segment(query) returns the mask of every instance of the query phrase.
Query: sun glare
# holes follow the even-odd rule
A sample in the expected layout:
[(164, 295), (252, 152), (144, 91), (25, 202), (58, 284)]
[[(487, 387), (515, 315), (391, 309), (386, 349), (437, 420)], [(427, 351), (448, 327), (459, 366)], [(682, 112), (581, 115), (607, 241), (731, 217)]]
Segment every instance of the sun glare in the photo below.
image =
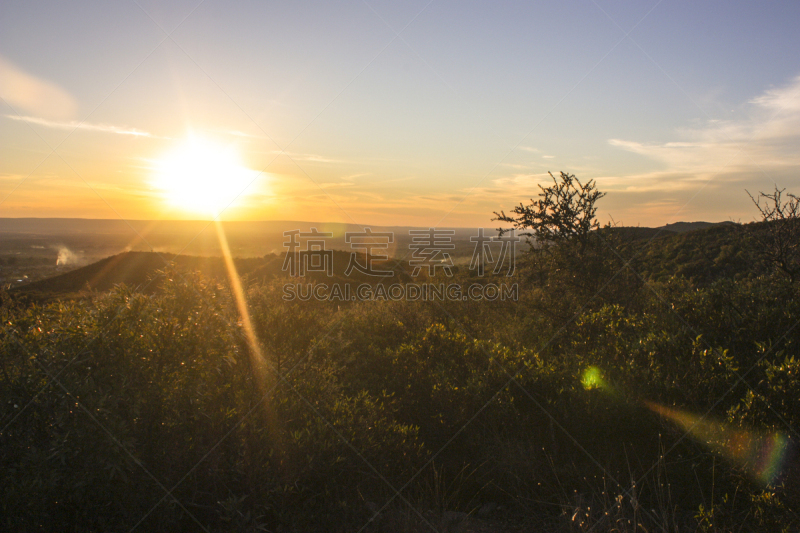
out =
[(216, 216), (230, 206), (254, 191), (256, 184), (252, 183), (258, 176), (258, 172), (245, 167), (235, 148), (192, 136), (176, 149), (157, 161), (155, 166), (154, 185), (163, 192), (166, 201), (176, 207), (197, 214)]

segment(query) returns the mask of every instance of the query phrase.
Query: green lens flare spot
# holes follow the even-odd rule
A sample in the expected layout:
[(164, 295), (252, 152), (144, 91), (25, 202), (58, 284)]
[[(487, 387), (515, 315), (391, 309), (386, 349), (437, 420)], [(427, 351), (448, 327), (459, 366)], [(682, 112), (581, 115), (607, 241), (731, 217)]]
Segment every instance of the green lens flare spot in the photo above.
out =
[(585, 389), (589, 390), (597, 388), (602, 388), (606, 385), (602, 378), (602, 373), (599, 368), (592, 366), (584, 371), (582, 378), (582, 383)]

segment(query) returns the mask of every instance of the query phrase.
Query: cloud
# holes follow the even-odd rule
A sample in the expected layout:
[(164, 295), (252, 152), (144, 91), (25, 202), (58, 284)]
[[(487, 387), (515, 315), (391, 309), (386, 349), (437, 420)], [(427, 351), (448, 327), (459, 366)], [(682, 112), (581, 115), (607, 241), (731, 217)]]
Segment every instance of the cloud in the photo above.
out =
[(232, 136), (248, 138), (263, 139), (269, 138), (263, 134), (259, 135), (251, 134), (236, 130), (228, 130), (224, 132)]
[(128, 128), (105, 124), (97, 124), (74, 121), (55, 121), (37, 117), (10, 115), (4, 115), (9, 119), (17, 121), (21, 121), (56, 129), (74, 130), (75, 129), (89, 131), (109, 133), (142, 137), (154, 137), (150, 133), (132, 128)]
[(371, 175), (371, 173), (367, 172), (362, 172), (360, 173), (353, 174), (346, 176), (344, 176), (340, 179), (347, 181), (352, 181), (356, 179), (357, 178), (363, 177)]
[(782, 86), (767, 89), (742, 105), (741, 118), (733, 120), (710, 120), (697, 127), (677, 129), (670, 141), (657, 143), (628, 139), (609, 139), (610, 146), (642, 156), (653, 162), (651, 167), (627, 174), (609, 175), (595, 174), (599, 189), (612, 192), (602, 206), (614, 212), (614, 217), (629, 222), (656, 225), (683, 219), (701, 218), (708, 219), (750, 218), (752, 207), (744, 191), (770, 190), (774, 185), (795, 190), (800, 184), (800, 152), (796, 149), (800, 142), (800, 75)]
[(800, 165), (800, 154), (796, 148), (800, 137), (800, 75), (782, 87), (772, 88), (747, 102), (744, 118), (735, 120), (709, 120), (702, 127), (678, 129), (674, 141), (659, 143), (651, 143), (622, 139), (609, 139), (609, 145), (652, 159), (660, 168), (633, 176), (604, 178), (609, 182), (619, 183), (633, 179), (650, 181), (636, 186), (656, 190), (666, 190), (687, 187), (690, 182), (724, 176), (726, 180), (744, 180), (747, 176), (766, 175), (784, 178), (787, 171)]
[(789, 111), (797, 113), (800, 112), (800, 74), (787, 86), (780, 88), (771, 89), (767, 91), (762, 95), (752, 99), (750, 103), (766, 108), (778, 111)]
[(66, 119), (75, 115), (77, 107), (75, 99), (66, 91), (54, 83), (40, 79), (24, 71), (0, 55), (0, 96), (13, 106), (21, 108), (26, 112), (53, 119)]
[(510, 168), (516, 170), (524, 170), (532, 168), (532, 166), (527, 164), (510, 163), (502, 162), (497, 166), (500, 166)]
[(600, 176), (595, 179), (602, 190), (613, 189), (616, 193), (620, 192), (633, 193), (667, 193), (696, 190), (701, 184), (715, 177), (719, 178), (727, 184), (742, 180), (738, 174), (725, 172), (711, 173), (689, 173), (669, 170), (640, 173), (626, 176)]
[(324, 189), (340, 188), (353, 187), (356, 185), (352, 182), (322, 182), (318, 184), (319, 188)]
[(284, 155), (295, 161), (303, 161), (319, 163), (344, 163), (345, 161), (315, 154), (283, 151), (277, 150), (267, 152), (271, 154)]
[(358, 178), (368, 176), (372, 174), (364, 172), (365, 173), (358, 173), (346, 176), (340, 178), (341, 181), (335, 182), (318, 182), (317, 184), (321, 189), (340, 188), (354, 187), (357, 186), (355, 180)]
[(538, 190), (537, 183), (542, 183), (546, 181), (551, 181), (550, 176), (546, 173), (520, 173), (508, 176), (499, 177), (492, 180), (495, 189), (499, 188), (511, 192), (526, 190)]

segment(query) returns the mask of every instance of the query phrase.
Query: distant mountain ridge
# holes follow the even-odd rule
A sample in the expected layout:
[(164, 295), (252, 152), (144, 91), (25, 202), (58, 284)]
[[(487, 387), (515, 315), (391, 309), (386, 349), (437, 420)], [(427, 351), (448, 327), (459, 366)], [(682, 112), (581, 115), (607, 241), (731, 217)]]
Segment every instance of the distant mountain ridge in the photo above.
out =
[[(183, 270), (196, 270), (213, 279), (225, 276), (226, 272), (223, 260), (219, 257), (204, 257), (180, 256), (150, 252), (123, 252), (69, 272), (22, 286), (12, 290), (25, 293), (76, 293), (86, 291), (106, 291), (119, 284), (125, 284), (132, 287), (144, 287), (158, 270), (166, 269), (168, 261)], [(261, 258), (237, 260), (237, 267), (241, 274), (247, 274), (263, 265), (265, 261)], [(155, 283), (150, 289), (156, 289)]]
[(707, 222), (699, 221), (697, 222), (678, 222), (658, 227), (657, 229), (681, 233), (698, 230), (705, 229), (716, 226), (737, 225), (736, 223), (731, 221), (715, 222)]
[[(213, 257), (222, 255), (217, 228), (223, 229), (232, 254), (237, 257), (261, 257), (267, 254), (284, 252), (287, 239), (283, 232), (292, 231), (310, 232), (313, 227), (325, 235), (327, 249), (349, 250), (351, 246), (345, 233), (358, 233), (369, 227), (373, 232), (390, 232), (395, 236), (389, 249), (390, 256), (397, 249), (403, 256), (411, 241), (410, 231), (429, 229), (415, 226), (389, 226), (299, 221), (222, 221), (219, 226), (215, 222), (195, 220), (172, 220), (152, 221), (146, 220), (74, 219), (0, 218), (0, 255), (51, 255), (55, 260), (55, 250), (66, 247), (77, 256), (86, 259), (85, 263), (127, 251), (143, 251)], [(453, 231), (453, 240), (461, 245), (459, 251), (462, 255), (471, 253), (469, 237), (478, 234), (478, 228), (441, 227), (436, 229)], [(486, 228), (493, 228), (493, 224), (487, 224)]]
[[(0, 218), (0, 234), (27, 234), (50, 235), (85, 234), (174, 233), (199, 232), (209, 229), (214, 229), (215, 223), (211, 221), (199, 220), (132, 220), (110, 219), (56, 218)], [(300, 229), (304, 231), (314, 226), (323, 232), (334, 228), (338, 231), (360, 231), (367, 226), (376, 231), (387, 231), (404, 232), (411, 229), (426, 229), (426, 226), (401, 226), (331, 222), (322, 222), (279, 220), (275, 221), (224, 221), (220, 223), (228, 231), (236, 232), (243, 231), (250, 233), (282, 232), (288, 230)], [(719, 225), (736, 224), (730, 221), (716, 222), (686, 222), (680, 221), (655, 228), (680, 233)], [(439, 229), (472, 230), (478, 227), (460, 227), (444, 226)], [(494, 227), (493, 222), (484, 226), (484, 228)]]
[[(37, 281), (12, 289), (13, 292), (51, 295), (106, 291), (120, 284), (141, 288), (147, 292), (152, 292), (158, 289), (157, 273), (171, 266), (181, 272), (196, 271), (217, 282), (227, 283), (229, 274), (223, 258), (165, 254), (154, 252), (123, 252), (88, 265), (53, 277)], [(261, 280), (289, 276), (289, 272), (283, 270), (284, 254), (272, 254), (262, 257), (233, 259), (239, 277), (254, 280)], [(324, 272), (309, 272), (303, 277), (307, 281), (374, 283), (382, 278), (352, 272), (349, 276), (344, 275), (350, 260), (350, 253), (341, 251), (331, 251), (331, 278)], [(392, 280), (407, 280), (408, 274), (392, 261), (387, 262), (374, 258), (371, 263), (377, 270), (392, 270), (396, 273)], [(298, 258), (301, 262), (306, 252), (299, 252)]]
[[(637, 227), (623, 227), (603, 229), (621, 237), (620, 253), (635, 259), (635, 268), (646, 277), (656, 280), (673, 275), (685, 276), (700, 282), (710, 282), (721, 277), (737, 277), (763, 270), (747, 236), (764, 225), (759, 223), (744, 225), (727, 222), (716, 223), (702, 222), (681, 222), (657, 228)], [(154, 252), (130, 251), (110, 256), (83, 267), (46, 279), (15, 288), (14, 292), (56, 295), (108, 290), (119, 284), (140, 287), (146, 286), (157, 271), (163, 270), (169, 261), (181, 270), (199, 272), (212, 279), (226, 283), (228, 274), (223, 259), (218, 256), (196, 256)], [(282, 271), (283, 252), (255, 257), (239, 257), (235, 262), (239, 275), (251, 279), (268, 279), (289, 275)], [(344, 278), (343, 274), (348, 264), (350, 253), (346, 251), (333, 251), (333, 274), (341, 281), (374, 282), (374, 279), (357, 280)], [(402, 277), (408, 275), (400, 265), (389, 267)], [(147, 291), (157, 289), (155, 282)], [(308, 281), (313, 280), (315, 276), (309, 274)]]
[[(7, 233), (21, 234), (32, 233), (41, 235), (56, 234), (88, 234), (168, 233), (199, 232), (209, 229), (214, 230), (216, 222), (206, 220), (133, 220), (111, 219), (55, 218), (0, 218), (0, 234)], [(277, 220), (273, 221), (221, 221), (220, 223), (226, 231), (239, 232), (280, 232), (298, 229), (305, 231), (314, 226), (321, 231), (362, 231), (366, 226), (376, 231), (392, 231), (399, 232), (411, 229), (427, 229), (426, 226), (408, 226), (335, 222), (325, 222)], [(441, 226), (441, 229), (470, 230), (474, 228), (470, 227)]]
[(731, 222), (715, 223), (700, 223), (678, 223), (659, 228), (651, 228), (649, 236), (641, 235), (623, 242), (619, 251), (623, 257), (631, 260), (636, 271), (646, 279), (654, 281), (664, 281), (675, 276), (686, 278), (698, 286), (704, 286), (722, 279), (740, 280), (769, 274), (771, 268), (760, 252), (758, 239), (767, 229), (767, 223), (761, 222), (739, 224)]

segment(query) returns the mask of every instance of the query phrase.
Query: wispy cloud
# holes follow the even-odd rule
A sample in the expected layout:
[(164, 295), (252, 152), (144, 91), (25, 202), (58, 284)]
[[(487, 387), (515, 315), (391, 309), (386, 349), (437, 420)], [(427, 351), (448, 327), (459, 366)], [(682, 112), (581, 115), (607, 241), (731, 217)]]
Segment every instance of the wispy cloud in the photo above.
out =
[(237, 130), (227, 130), (223, 132), (232, 136), (244, 138), (261, 139), (268, 139), (267, 135), (262, 134), (258, 135), (259, 134), (253, 134), (247, 133)]
[[(609, 145), (652, 159), (660, 168), (648, 173), (640, 173), (635, 176), (617, 176), (597, 179), (603, 182), (643, 190), (672, 190), (692, 187), (691, 182), (724, 176), (726, 182), (746, 179), (755, 175), (785, 177), (786, 171), (800, 166), (800, 152), (796, 149), (800, 138), (800, 75), (784, 86), (770, 89), (747, 102), (744, 118), (736, 120), (710, 120), (700, 127), (679, 129), (671, 142), (651, 143), (622, 139), (609, 139)], [(636, 179), (636, 184), (631, 183), (632, 178)]]
[(76, 129), (79, 130), (127, 135), (141, 137), (154, 137), (151, 133), (132, 128), (123, 127), (106, 124), (98, 124), (74, 121), (58, 121), (50, 120), (38, 117), (11, 115), (4, 115), (9, 119), (17, 121), (21, 121), (56, 129), (72, 130)]
[(751, 100), (751, 103), (756, 104), (762, 107), (772, 109), (778, 111), (782, 110), (796, 113), (800, 112), (800, 74), (790, 84), (784, 87), (769, 89), (763, 94)]
[(531, 165), (530, 164), (526, 164), (512, 163), (503, 162), (499, 164), (499, 166), (509, 168), (516, 170), (521, 170), (530, 169)]
[(320, 183), (318, 184), (320, 188), (324, 189), (343, 188), (354, 187), (356, 184), (352, 182), (326, 182), (324, 183)]
[(356, 179), (371, 175), (371, 173), (363, 173), (358, 173), (345, 176), (341, 176), (340, 181), (334, 182), (321, 182), (318, 184), (320, 188), (324, 189), (337, 188), (342, 188), (357, 187)]
[(362, 172), (360, 173), (352, 174), (347, 176), (343, 176), (341, 179), (345, 181), (352, 181), (356, 179), (357, 178), (363, 177), (371, 175), (371, 173), (366, 172)]
[(0, 96), (10, 104), (27, 112), (54, 119), (65, 119), (74, 115), (77, 108), (76, 100), (66, 91), (54, 83), (39, 78), (23, 70), (0, 55)]
[(501, 190), (510, 192), (539, 190), (536, 183), (543, 183), (551, 180), (550, 176), (545, 172), (541, 173), (519, 173), (511, 175), (499, 177), (492, 180), (494, 186), (494, 190)]
[(290, 152), (286, 151), (274, 150), (267, 153), (278, 155), (284, 155), (296, 161), (303, 161), (321, 163), (345, 163), (345, 161), (324, 156), (316, 154), (308, 153)]

